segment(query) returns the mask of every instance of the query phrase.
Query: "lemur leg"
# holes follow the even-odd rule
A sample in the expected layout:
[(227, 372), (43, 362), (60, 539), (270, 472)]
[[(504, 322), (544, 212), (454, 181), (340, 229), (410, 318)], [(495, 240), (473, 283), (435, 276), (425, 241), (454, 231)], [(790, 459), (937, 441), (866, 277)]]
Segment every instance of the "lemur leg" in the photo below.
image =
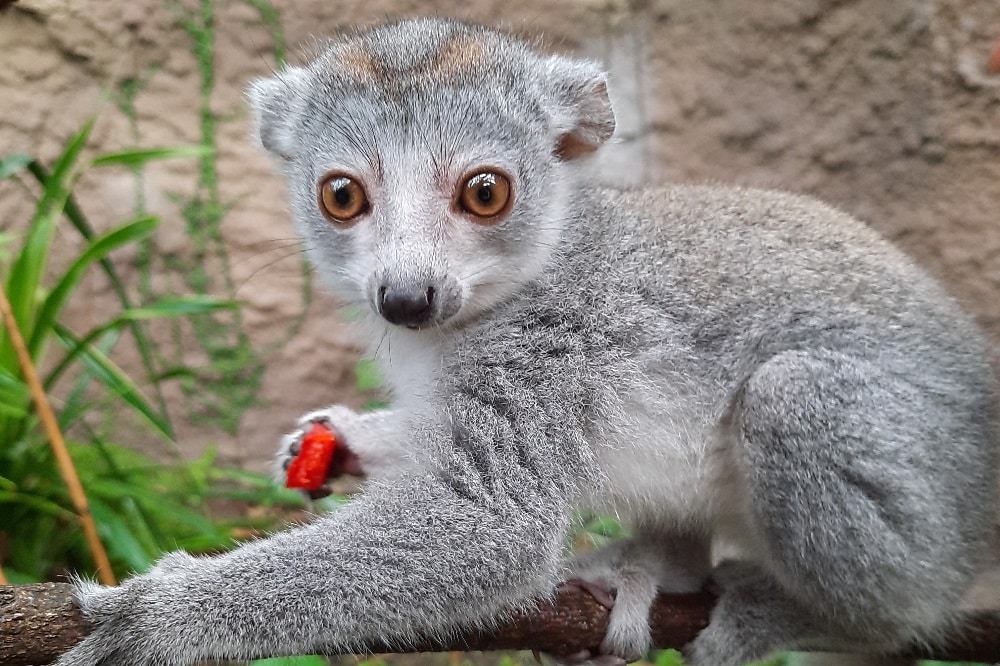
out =
[[(641, 534), (634, 538), (615, 542), (603, 548), (583, 554), (570, 563), (569, 582), (587, 589), (601, 603), (610, 608), (608, 631), (600, 647), (600, 654), (619, 657), (627, 661), (635, 661), (647, 654), (651, 646), (649, 619), (650, 607), (658, 592), (692, 592), (701, 589), (710, 572), (709, 542), (707, 538), (656, 534)], [(582, 655), (581, 662), (591, 655)]]
[(725, 563), (712, 575), (723, 589), (709, 626), (687, 649), (690, 666), (734, 666), (762, 657), (776, 649), (851, 650), (863, 645), (874, 653), (892, 653), (917, 636), (931, 638), (947, 619), (946, 609), (955, 607), (968, 581), (968, 536), (961, 533), (960, 505), (944, 496), (955, 491), (935, 482), (935, 471), (948, 463), (949, 448), (941, 444), (970, 435), (961, 421), (969, 416), (934, 402), (949, 399), (926, 385), (910, 383), (911, 369), (886, 360), (866, 361), (830, 351), (783, 353), (763, 365), (748, 379), (734, 405), (732, 438), (735, 456), (745, 475), (752, 518), (767, 552), (759, 553), (761, 564)]
[(303, 436), (313, 424), (319, 422), (330, 428), (336, 435), (339, 446), (345, 447), (350, 453), (341, 469), (333, 469), (331, 476), (342, 474), (363, 475), (374, 477), (397, 470), (408, 462), (400, 443), (406, 440), (401, 436), (397, 414), (391, 410), (382, 410), (360, 414), (345, 406), (336, 405), (311, 412), (299, 419), (296, 429), (282, 438), (275, 460), (274, 470), (277, 477), (281, 478), (293, 458), (298, 454)]

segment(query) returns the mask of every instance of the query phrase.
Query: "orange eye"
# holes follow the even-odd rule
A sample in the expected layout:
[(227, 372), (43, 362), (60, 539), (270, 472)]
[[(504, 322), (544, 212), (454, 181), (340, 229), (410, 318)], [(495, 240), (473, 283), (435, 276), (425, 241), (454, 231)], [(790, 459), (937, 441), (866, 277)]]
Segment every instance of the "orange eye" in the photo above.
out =
[(499, 173), (491, 171), (484, 171), (471, 176), (462, 184), (459, 196), (459, 204), (464, 211), (481, 218), (493, 218), (506, 210), (511, 200), (511, 186), (507, 177)]
[(369, 203), (363, 187), (355, 180), (342, 174), (331, 174), (320, 181), (318, 188), (318, 197), (321, 210), (325, 217), (336, 224), (346, 224), (359, 215), (367, 211), (369, 207)]

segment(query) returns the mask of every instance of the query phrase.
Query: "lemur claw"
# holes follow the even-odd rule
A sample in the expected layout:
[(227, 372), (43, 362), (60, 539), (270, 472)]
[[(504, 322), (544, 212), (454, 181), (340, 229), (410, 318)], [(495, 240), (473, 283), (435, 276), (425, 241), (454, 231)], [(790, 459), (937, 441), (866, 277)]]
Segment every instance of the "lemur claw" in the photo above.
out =
[(609, 611), (613, 609), (616, 597), (616, 589), (601, 580), (590, 581), (577, 578), (573, 578), (566, 581), (561, 585), (565, 588), (569, 588), (574, 589), (588, 593), (595, 601)]

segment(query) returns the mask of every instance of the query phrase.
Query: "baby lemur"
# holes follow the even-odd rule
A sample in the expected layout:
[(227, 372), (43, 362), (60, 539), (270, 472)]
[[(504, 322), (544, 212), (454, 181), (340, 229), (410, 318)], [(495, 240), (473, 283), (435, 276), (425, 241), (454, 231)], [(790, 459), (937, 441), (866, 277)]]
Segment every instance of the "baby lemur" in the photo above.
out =
[[(914, 640), (932, 641), (946, 629), (981, 557), (995, 511), (1000, 415), (985, 340), (942, 288), (865, 225), (817, 201), (781, 193), (711, 186), (677, 186), (631, 192), (602, 189), (585, 174), (586, 158), (611, 137), (615, 124), (604, 73), (594, 63), (540, 52), (502, 31), (438, 19), (396, 22), (337, 38), (311, 63), (253, 83), (249, 93), (264, 148), (281, 160), (303, 246), (329, 286), (360, 318), (355, 324), (392, 388), (393, 408), (363, 415), (336, 406), (305, 417), (330, 423), (370, 477), (359, 497), (327, 516), (215, 557), (168, 554), (150, 571), (111, 589), (81, 582), (78, 599), (97, 629), (60, 664), (187, 664), (196, 659), (353, 650), (374, 639), (397, 643), (495, 621), (548, 595), (561, 580), (576, 578), (612, 606), (610, 628), (595, 657), (637, 659), (651, 646), (646, 612), (656, 591), (694, 591), (711, 575), (720, 595), (709, 626), (685, 651), (692, 666), (730, 666), (781, 648), (864, 649), (887, 654)], [(576, 506), (618, 515), (631, 537), (564, 565), (564, 549)], [(713, 544), (740, 555), (712, 569)], [(283, 442), (282, 460), (294, 454), (301, 431)]]

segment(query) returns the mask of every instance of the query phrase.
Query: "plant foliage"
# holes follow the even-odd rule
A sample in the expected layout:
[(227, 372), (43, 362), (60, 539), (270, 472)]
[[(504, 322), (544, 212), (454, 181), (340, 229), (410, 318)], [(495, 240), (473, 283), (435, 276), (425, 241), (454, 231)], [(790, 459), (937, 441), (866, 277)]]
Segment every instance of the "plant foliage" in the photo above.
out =
[[(72, 198), (73, 187), (84, 170), (114, 167), (138, 168), (152, 160), (201, 156), (204, 148), (146, 149), (119, 152), (85, 160), (81, 155), (94, 121), (90, 120), (69, 139), (50, 169), (23, 154), (0, 158), (0, 186), (17, 178), (34, 179), (40, 188), (32, 217), (21, 232), (0, 234), (0, 277), (34, 366), (43, 369), (42, 380), (47, 391), (59, 388), (58, 417), (60, 428), (71, 433), (67, 443), (103, 542), (119, 575), (145, 569), (161, 552), (179, 547), (200, 553), (232, 546), (234, 524), (206, 518), (208, 499), (296, 503), (296, 496), (276, 489), (263, 477), (216, 469), (211, 451), (193, 462), (164, 465), (147, 455), (107, 441), (92, 425), (94, 418), (119, 419), (128, 415), (153, 442), (173, 444), (173, 429), (165, 406), (147, 398), (145, 389), (152, 387), (157, 394), (165, 376), (157, 373), (147, 351), (154, 347), (140, 323), (153, 319), (178, 319), (235, 309), (235, 303), (200, 295), (167, 297), (137, 307), (108, 256), (112, 251), (142, 242), (155, 230), (158, 218), (144, 214), (97, 234)], [(14, 348), (5, 332), (0, 332), (0, 519), (0, 552), (5, 572), (12, 582), (38, 581), (68, 570), (88, 571), (91, 566), (68, 494), (56, 468), (50, 449), (39, 428)], [(80, 334), (61, 321), (65, 305), (73, 300), (84, 276), (91, 270), (102, 270), (118, 298), (117, 313)], [(112, 359), (114, 347), (124, 332), (133, 335), (147, 375), (138, 383)], [(48, 264), (52, 242), (61, 223), (82, 239), (82, 247), (61, 271)]]

